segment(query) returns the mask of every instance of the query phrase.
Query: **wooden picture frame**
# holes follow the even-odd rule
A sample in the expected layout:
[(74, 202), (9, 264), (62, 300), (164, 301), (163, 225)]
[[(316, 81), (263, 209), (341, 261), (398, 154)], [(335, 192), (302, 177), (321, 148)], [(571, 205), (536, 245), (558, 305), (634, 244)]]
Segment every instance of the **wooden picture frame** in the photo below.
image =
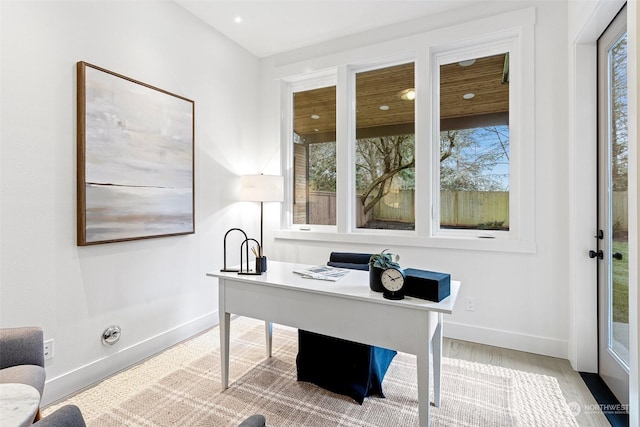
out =
[(79, 246), (195, 233), (194, 210), (194, 101), (80, 60), (77, 64), (77, 242)]

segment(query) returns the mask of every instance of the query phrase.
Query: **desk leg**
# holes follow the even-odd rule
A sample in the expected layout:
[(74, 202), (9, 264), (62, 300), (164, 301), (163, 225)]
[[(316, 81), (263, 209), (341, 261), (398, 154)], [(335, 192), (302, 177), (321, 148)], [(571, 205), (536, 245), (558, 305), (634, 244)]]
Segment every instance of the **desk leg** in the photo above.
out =
[(419, 423), (419, 427), (428, 427), (430, 424), (430, 383), (431, 379), (429, 363), (431, 347), (431, 337), (429, 333), (430, 330), (431, 316), (427, 316), (427, 320), (426, 325), (422, 325), (423, 329), (420, 334), (421, 340), (421, 345), (417, 353), (417, 381), (418, 401)]
[(229, 351), (230, 329), (230, 313), (220, 313), (220, 340), (221, 362), (221, 372), (222, 386), (223, 390), (228, 389), (229, 359)]
[(433, 361), (434, 383), (434, 404), (437, 408), (440, 406), (441, 396), (441, 373), (442, 351), (443, 329), (443, 313), (437, 313), (438, 320), (432, 341), (433, 345)]
[(266, 357), (269, 358), (272, 356), (272, 323), (267, 321), (265, 321), (265, 327), (266, 349)]
[(226, 313), (225, 296), (226, 282), (221, 278), (219, 281), (219, 319), (220, 341), (221, 378), (223, 391), (228, 388), (229, 358), (230, 326), (230, 313)]

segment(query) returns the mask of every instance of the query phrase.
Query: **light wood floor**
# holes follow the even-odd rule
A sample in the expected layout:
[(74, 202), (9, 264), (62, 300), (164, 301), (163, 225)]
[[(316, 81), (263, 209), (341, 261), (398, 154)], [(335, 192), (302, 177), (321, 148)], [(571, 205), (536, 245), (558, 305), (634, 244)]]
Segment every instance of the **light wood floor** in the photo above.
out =
[(573, 370), (568, 360), (539, 355), (463, 341), (445, 338), (443, 344), (443, 356), (460, 359), (534, 373), (556, 377), (567, 403), (577, 402), (581, 411), (575, 416), (580, 426), (598, 426), (607, 427), (611, 425), (604, 415), (599, 411), (597, 403), (577, 371)]

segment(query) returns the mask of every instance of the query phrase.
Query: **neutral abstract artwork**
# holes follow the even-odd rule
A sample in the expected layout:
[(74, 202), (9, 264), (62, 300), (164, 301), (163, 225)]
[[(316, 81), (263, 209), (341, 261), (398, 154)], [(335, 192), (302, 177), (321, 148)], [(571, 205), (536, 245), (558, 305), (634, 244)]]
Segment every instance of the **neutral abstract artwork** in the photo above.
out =
[(194, 102), (182, 97), (84, 62), (77, 62), (78, 84), (78, 245), (86, 245), (190, 233), (194, 233)]

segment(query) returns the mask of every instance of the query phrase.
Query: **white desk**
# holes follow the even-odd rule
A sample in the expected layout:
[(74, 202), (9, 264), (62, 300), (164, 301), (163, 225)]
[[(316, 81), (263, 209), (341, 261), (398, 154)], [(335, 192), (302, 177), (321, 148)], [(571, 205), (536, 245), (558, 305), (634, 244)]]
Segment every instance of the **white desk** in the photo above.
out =
[(40, 402), (40, 393), (33, 387), (25, 384), (17, 383), (5, 383), (0, 385), (0, 426), (24, 427), (31, 426), (37, 413)]
[(443, 314), (452, 314), (460, 285), (459, 281), (451, 281), (451, 295), (440, 303), (409, 297), (396, 301), (384, 299), (381, 293), (370, 291), (368, 272), (355, 270), (336, 282), (303, 278), (292, 272), (310, 265), (279, 262), (270, 260), (267, 272), (257, 276), (243, 275), (226, 272), (213, 272), (206, 275), (219, 278), (219, 302), (222, 387), (228, 387), (230, 317), (232, 313), (266, 321), (267, 358), (271, 356), (271, 322), (290, 326), (309, 331), (417, 355), (417, 376), (419, 423), (421, 427), (429, 426), (429, 391), (431, 379), (429, 368), (430, 351), (434, 356), (434, 405), (440, 406), (440, 375), (442, 351), (442, 332)]

